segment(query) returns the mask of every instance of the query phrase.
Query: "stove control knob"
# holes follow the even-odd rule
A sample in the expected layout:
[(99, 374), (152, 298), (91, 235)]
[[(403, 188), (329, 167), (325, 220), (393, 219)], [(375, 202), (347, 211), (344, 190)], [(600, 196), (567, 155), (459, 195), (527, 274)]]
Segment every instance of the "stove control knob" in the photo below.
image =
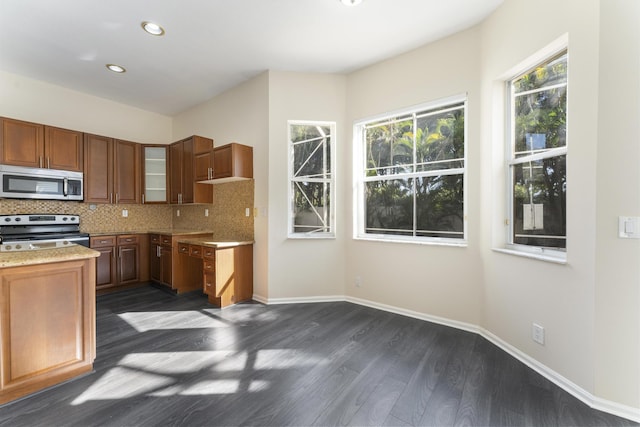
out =
[(22, 249), (22, 245), (18, 244), (17, 246), (16, 244), (16, 250), (18, 250)]
[(20, 219), (22, 218), (19, 217), (15, 218), (16, 223), (17, 222), (20, 222), (22, 220)]
[(11, 220), (11, 218), (7, 217), (5, 217), (4, 220), (6, 222), (10, 222)]
[(67, 217), (63, 217), (62, 219), (63, 221), (67, 221), (69, 219)]
[(5, 245), (5, 249), (8, 251), (12, 250), (12, 246), (10, 245)]

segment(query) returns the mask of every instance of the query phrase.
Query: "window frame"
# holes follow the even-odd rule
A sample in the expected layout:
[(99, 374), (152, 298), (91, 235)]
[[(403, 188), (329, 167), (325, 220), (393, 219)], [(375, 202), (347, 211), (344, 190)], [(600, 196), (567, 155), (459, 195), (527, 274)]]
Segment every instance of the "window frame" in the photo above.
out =
[[(358, 240), (384, 242), (463, 247), (468, 246), (468, 223), (467, 219), (468, 209), (468, 95), (464, 93), (368, 117), (355, 121), (353, 127), (353, 183), (354, 187), (353, 208), (353, 239)], [(461, 103), (464, 116), (464, 154), (462, 167), (439, 170), (446, 173), (439, 173), (432, 171), (426, 171), (394, 175), (394, 177), (401, 178), (433, 177), (447, 175), (462, 175), (463, 199), (463, 233), (462, 238), (456, 238), (386, 234), (366, 233), (366, 199), (365, 183), (375, 180), (366, 177), (366, 142), (364, 138), (364, 129), (369, 124), (413, 114), (422, 114), (431, 110), (445, 109), (449, 107), (452, 108)]]
[[(565, 161), (568, 165), (569, 129), (569, 56), (568, 45), (565, 43), (555, 49), (546, 51), (542, 55), (538, 54), (531, 57), (519, 66), (519, 71), (514, 73), (504, 81), (505, 89), (506, 120), (505, 143), (506, 193), (506, 218), (505, 223), (506, 231), (504, 247), (506, 252), (554, 262), (566, 263), (568, 240), (568, 236), (565, 235), (565, 246), (564, 250), (551, 247), (514, 243), (515, 238), (514, 219), (515, 214), (514, 195), (514, 166), (534, 161), (557, 157), (565, 156)], [(515, 124), (513, 108), (514, 108), (515, 94), (512, 89), (512, 84), (515, 80), (532, 71), (537, 67), (563, 55), (567, 55), (567, 79), (566, 86), (567, 98), (566, 105), (567, 109), (566, 118), (566, 144), (562, 147), (556, 147), (540, 153), (520, 157), (516, 157), (515, 144)], [(567, 167), (566, 172), (567, 179), (566, 184), (568, 189), (570, 184), (568, 179), (569, 171)], [(552, 85), (544, 89), (548, 90), (558, 85)]]
[[(336, 139), (337, 125), (335, 121), (290, 120), (287, 120), (287, 127), (288, 174), (288, 198), (287, 238), (292, 239), (335, 239), (336, 235), (336, 151)], [(328, 183), (329, 189), (329, 231), (324, 231), (294, 232), (296, 211), (295, 213), (293, 184), (296, 180), (294, 176), (294, 143), (292, 140), (292, 126), (328, 126), (330, 130), (329, 146), (330, 178), (317, 180)]]

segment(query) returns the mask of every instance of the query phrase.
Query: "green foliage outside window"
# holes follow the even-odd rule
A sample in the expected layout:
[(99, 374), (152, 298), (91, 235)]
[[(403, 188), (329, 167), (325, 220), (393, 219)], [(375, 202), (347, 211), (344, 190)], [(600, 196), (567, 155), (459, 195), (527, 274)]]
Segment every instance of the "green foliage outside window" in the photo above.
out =
[(512, 103), (513, 137), (513, 151), (511, 163), (513, 186), (513, 243), (562, 249), (566, 247), (566, 156), (567, 134), (567, 54), (564, 53), (534, 68), (511, 82)]
[(365, 177), (365, 232), (371, 234), (386, 234), (417, 237), (464, 238), (464, 204), (463, 183), (465, 154), (464, 149), (465, 143), (464, 104), (456, 104), (433, 110), (422, 111), (391, 119), (370, 123), (365, 126), (365, 150), (366, 154)]

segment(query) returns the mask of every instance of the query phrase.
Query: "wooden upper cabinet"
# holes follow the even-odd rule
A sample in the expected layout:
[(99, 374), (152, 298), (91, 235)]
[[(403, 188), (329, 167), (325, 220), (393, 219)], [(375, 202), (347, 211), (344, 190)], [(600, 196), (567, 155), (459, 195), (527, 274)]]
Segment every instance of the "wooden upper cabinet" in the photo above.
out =
[(84, 149), (85, 176), (84, 201), (96, 203), (139, 203), (140, 199), (140, 145), (132, 142), (119, 140), (101, 136), (85, 134)]
[(182, 161), (183, 147), (182, 142), (176, 142), (178, 143), (171, 144), (169, 148), (170, 168), (169, 183), (170, 181), (170, 203), (175, 204), (180, 203), (182, 197), (183, 177), (183, 159)]
[(194, 148), (193, 138), (190, 138), (183, 141), (183, 151), (182, 155), (183, 165), (183, 175), (182, 180), (183, 184), (182, 193), (182, 203), (194, 203), (194, 152), (193, 148)]
[(19, 166), (58, 169), (83, 172), (83, 133), (71, 130), (5, 118), (1, 118), (0, 147), (0, 163)]
[(232, 143), (214, 148), (214, 157), (213, 176), (214, 180), (225, 180), (218, 182), (230, 181), (238, 179), (248, 179), (253, 178), (253, 151), (252, 147), (236, 143)]
[(197, 184), (198, 179), (198, 175), (202, 173), (207, 174), (207, 169), (211, 167), (211, 158), (207, 160), (206, 156), (210, 154), (213, 147), (213, 140), (211, 139), (198, 136), (193, 136), (170, 145), (170, 161), (171, 203), (175, 204), (198, 203), (212, 203), (213, 199), (213, 192), (211, 187), (204, 184)]
[(44, 148), (44, 126), (42, 125), (6, 118), (2, 118), (2, 131), (0, 134), (0, 148), (1, 163), (18, 166), (35, 167), (42, 167)]
[(198, 153), (194, 154), (195, 181), (201, 181), (208, 180), (213, 178), (213, 149), (203, 153)]
[(114, 156), (114, 179), (115, 203), (139, 203), (140, 199), (140, 145), (136, 143), (127, 141), (116, 140), (114, 144), (115, 153)]
[(84, 178), (84, 201), (95, 203), (113, 203), (114, 163), (114, 142), (112, 138), (88, 134), (84, 135), (84, 167), (85, 171)]
[(53, 169), (58, 169), (83, 172), (83, 133), (75, 131), (53, 127), (45, 126), (44, 150), (46, 162), (45, 167)]

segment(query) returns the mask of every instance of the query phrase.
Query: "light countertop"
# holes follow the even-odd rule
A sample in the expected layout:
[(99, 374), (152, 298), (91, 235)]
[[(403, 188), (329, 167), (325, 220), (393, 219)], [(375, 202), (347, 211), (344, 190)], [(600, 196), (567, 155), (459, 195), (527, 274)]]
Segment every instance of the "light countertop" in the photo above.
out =
[(60, 248), (30, 250), (10, 252), (0, 252), (0, 268), (4, 268), (29, 265), (44, 264), (49, 263), (70, 261), (89, 258), (98, 257), (100, 253), (92, 249), (80, 245), (70, 244), (69, 246)]
[(204, 246), (218, 248), (226, 248), (246, 245), (250, 245), (254, 243), (254, 241), (222, 241), (214, 240), (210, 238), (195, 238), (191, 239), (188, 238), (184, 239), (179, 239), (178, 242), (179, 243)]

